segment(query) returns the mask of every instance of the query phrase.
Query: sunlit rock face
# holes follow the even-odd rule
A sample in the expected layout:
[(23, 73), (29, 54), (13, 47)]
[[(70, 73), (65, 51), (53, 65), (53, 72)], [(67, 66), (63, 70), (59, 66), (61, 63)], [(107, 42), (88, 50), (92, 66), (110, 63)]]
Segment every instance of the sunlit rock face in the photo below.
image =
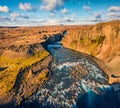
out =
[[(75, 29), (72, 29), (68, 30), (68, 34), (63, 38), (62, 43), (64, 47), (72, 49), (78, 51), (88, 54), (89, 54), (98, 58), (105, 62), (109, 70), (109, 71), (105, 73), (109, 76), (109, 82), (110, 84), (118, 82), (120, 82), (120, 77), (119, 78), (115, 78), (111, 77), (112, 75), (119, 76), (120, 76), (120, 69), (119, 70), (120, 64), (120, 56), (119, 58), (120, 52), (120, 20), (115, 20), (117, 21), (103, 22), (92, 26), (88, 26)], [(102, 68), (102, 65), (101, 66)], [(103, 66), (104, 68), (104, 65)]]
[(63, 47), (59, 44), (56, 45), (56, 48), (53, 44), (52, 46), (48, 46), (49, 49), (48, 49), (51, 53), (53, 57), (53, 60), (51, 64), (51, 70), (53, 75), (51, 77), (43, 86), (38, 89), (37, 93), (32, 96), (27, 100), (23, 103), (22, 103), (20, 107), (25, 106), (29, 107), (50, 108), (114, 108), (114, 106), (118, 108), (119, 103), (117, 97), (112, 88), (108, 84), (108, 79), (106, 75), (98, 66), (95, 62), (85, 55), (80, 53)]

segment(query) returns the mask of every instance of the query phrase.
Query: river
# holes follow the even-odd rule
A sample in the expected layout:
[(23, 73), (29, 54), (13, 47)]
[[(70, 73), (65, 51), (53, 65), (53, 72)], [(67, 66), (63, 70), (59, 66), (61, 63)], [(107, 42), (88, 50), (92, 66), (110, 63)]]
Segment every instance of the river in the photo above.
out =
[(74, 51), (70, 49), (65, 48), (59, 43), (53, 43), (55, 44), (48, 45), (48, 49), (53, 57), (53, 60), (51, 65), (52, 75), (50, 79), (46, 82), (46, 84), (33, 95), (22, 104), (21, 107), (23, 106), (26, 108), (76, 108), (119, 108), (119, 102), (118, 97), (115, 92), (113, 88), (108, 83), (108, 78), (106, 75), (100, 68), (96, 63), (87, 56), (86, 55), (76, 51)]

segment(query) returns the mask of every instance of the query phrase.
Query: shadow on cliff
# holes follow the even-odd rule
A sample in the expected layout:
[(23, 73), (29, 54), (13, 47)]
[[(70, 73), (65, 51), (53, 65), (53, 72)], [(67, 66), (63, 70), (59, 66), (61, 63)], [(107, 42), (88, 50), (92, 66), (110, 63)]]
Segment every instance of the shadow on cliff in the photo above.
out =
[(45, 36), (42, 38), (46, 41), (41, 43), (41, 44), (44, 49), (48, 51), (47, 45), (48, 47), (49, 44), (53, 44), (57, 42), (61, 42), (63, 37), (66, 36), (67, 32), (67, 30), (64, 30), (63, 32), (56, 34), (54, 34), (50, 36), (49, 37)]

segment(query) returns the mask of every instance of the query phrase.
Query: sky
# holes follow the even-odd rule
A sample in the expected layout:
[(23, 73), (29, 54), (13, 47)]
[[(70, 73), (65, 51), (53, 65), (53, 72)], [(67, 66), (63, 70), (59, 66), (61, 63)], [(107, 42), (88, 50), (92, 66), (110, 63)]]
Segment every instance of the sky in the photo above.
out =
[(54, 25), (79, 25), (94, 24), (100, 22), (115, 20), (120, 20), (120, 0), (0, 0), (0, 26), (35, 26)]

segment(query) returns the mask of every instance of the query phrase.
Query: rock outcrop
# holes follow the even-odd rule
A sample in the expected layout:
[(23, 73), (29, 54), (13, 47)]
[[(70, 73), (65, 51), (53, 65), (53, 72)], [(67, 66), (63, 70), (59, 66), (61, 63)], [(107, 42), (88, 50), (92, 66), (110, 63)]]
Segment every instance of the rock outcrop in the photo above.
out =
[(42, 42), (44, 42), (48, 40), (51, 41), (55, 38), (54, 40), (59, 39), (61, 38), (63, 30), (59, 30), (56, 28), (53, 32), (53, 28), (46, 27), (44, 28), (40, 28), (34, 27), (36, 28), (0, 28), (0, 76), (0, 107), (11, 107), (15, 105), (16, 107), (22, 101), (30, 96), (34, 93), (35, 93), (38, 88), (44, 84), (51, 74), (49, 66), (52, 60), (52, 58), (50, 54), (44, 48), (42, 44)]
[(118, 82), (120, 81), (120, 78), (116, 77), (113, 78), (112, 75), (119, 76), (120, 76), (120, 20), (116, 20), (116, 21), (107, 22), (103, 23), (101, 23), (91, 26), (82, 27), (75, 29), (69, 29), (66, 37), (64, 37), (62, 42), (65, 47), (76, 50), (81, 52), (86, 53), (101, 59), (105, 62), (109, 70), (110, 71), (106, 73), (108, 74), (110, 81), (109, 79), (109, 83)]

